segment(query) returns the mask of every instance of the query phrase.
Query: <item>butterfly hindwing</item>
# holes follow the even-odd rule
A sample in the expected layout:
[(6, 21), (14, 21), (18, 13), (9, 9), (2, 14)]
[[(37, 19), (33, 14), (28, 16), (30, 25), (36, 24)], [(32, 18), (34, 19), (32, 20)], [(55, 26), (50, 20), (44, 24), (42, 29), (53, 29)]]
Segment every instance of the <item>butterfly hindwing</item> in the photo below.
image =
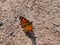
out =
[(31, 23), (27, 25), (24, 29), (24, 31), (25, 31), (28, 32), (26, 31), (32, 32), (32, 23), (30, 22)]

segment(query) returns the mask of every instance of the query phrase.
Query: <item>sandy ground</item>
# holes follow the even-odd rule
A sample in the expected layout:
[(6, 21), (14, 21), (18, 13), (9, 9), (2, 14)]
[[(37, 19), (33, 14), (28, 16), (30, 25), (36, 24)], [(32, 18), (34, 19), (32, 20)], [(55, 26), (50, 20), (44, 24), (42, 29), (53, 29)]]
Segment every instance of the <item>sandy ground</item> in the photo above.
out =
[(26, 18), (31, 21), (33, 21), (33, 30), (35, 34), (36, 38), (37, 36), (36, 40), (36, 44), (39, 45), (60, 45), (60, 0), (0, 0), (0, 45), (33, 45), (31, 41), (25, 34), (23, 31), (24, 30), (20, 27), (22, 26), (18, 24), (20, 23), (19, 16), (22, 16)]

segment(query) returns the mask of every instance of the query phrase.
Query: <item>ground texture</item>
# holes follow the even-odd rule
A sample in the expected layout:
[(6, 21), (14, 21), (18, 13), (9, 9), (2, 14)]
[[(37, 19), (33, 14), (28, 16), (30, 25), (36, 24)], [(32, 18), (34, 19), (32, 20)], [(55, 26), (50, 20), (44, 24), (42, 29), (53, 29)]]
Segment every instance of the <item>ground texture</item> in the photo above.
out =
[(23, 31), (24, 30), (20, 27), (22, 26), (18, 24), (20, 23), (19, 16), (22, 16), (26, 18), (31, 21), (33, 21), (33, 30), (35, 34), (36, 38), (37, 36), (36, 40), (36, 44), (39, 45), (60, 45), (60, 0), (0, 0), (0, 45), (33, 45), (31, 41), (25, 34)]

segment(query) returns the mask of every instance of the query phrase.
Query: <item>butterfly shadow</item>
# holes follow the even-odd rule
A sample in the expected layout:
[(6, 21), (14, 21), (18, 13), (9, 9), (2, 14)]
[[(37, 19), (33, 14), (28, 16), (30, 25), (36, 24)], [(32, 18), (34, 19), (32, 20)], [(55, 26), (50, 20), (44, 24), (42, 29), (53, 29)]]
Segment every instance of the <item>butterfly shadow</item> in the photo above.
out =
[(25, 32), (27, 36), (31, 39), (33, 45), (36, 45), (36, 38), (34, 32)]

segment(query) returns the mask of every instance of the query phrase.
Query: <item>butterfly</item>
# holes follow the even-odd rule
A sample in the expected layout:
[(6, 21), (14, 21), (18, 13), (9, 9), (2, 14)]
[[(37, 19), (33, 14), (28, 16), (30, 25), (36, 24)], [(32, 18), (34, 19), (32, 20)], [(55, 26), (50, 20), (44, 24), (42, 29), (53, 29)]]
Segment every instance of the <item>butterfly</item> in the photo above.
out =
[(20, 23), (21, 27), (25, 29), (23, 30), (25, 33), (31, 40), (34, 45), (36, 45), (36, 39), (34, 38), (36, 38), (34, 33), (32, 29), (32, 22), (31, 22), (24, 17), (20, 16), (20, 18), (19, 18), (21, 22)]
[(27, 32), (33, 32), (32, 27), (32, 22), (31, 22), (24, 17), (20, 16), (20, 18), (19, 18), (21, 22), (20, 23), (21, 27), (25, 29), (22, 31)]

